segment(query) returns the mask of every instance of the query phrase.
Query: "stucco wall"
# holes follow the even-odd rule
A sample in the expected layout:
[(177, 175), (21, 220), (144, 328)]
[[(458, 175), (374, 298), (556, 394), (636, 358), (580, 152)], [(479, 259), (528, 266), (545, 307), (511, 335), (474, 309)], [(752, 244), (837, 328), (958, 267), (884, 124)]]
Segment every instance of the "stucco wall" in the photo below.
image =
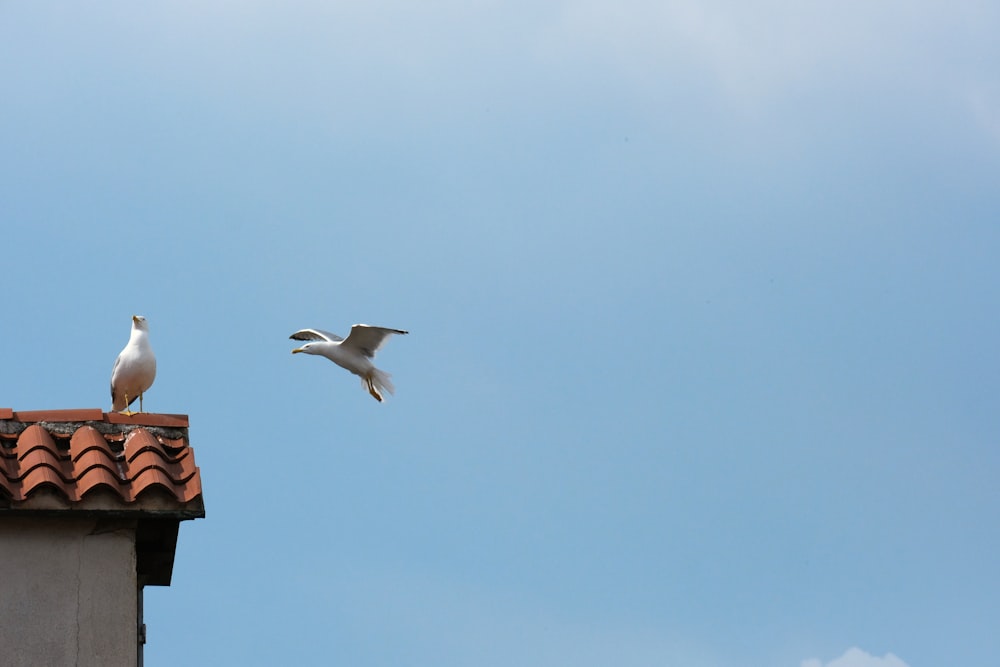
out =
[(85, 519), (0, 517), (0, 570), (3, 582), (0, 586), (0, 662), (6, 667), (70, 666), (79, 667), (132, 667), (136, 665), (137, 627), (137, 603), (134, 523)]

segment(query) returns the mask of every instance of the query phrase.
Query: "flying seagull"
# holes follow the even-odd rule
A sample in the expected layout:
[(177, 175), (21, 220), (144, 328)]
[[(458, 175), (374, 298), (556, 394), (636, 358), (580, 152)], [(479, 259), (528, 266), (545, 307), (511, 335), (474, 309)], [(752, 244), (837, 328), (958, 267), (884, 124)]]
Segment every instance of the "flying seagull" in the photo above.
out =
[(323, 356), (361, 378), (362, 384), (377, 401), (382, 402), (381, 390), (387, 390), (390, 394), (395, 392), (389, 374), (375, 367), (372, 362), (376, 352), (391, 334), (407, 334), (407, 331), (355, 323), (346, 339), (332, 333), (317, 329), (304, 329), (291, 334), (290, 339), (304, 341), (309, 341), (291, 353), (305, 353)]
[(143, 411), (143, 395), (153, 384), (156, 372), (156, 360), (148, 336), (149, 328), (145, 317), (133, 314), (131, 333), (128, 342), (117, 358), (112, 371), (111, 382), (112, 410), (131, 416), (136, 413), (126, 410), (138, 397), (140, 404), (139, 413)]

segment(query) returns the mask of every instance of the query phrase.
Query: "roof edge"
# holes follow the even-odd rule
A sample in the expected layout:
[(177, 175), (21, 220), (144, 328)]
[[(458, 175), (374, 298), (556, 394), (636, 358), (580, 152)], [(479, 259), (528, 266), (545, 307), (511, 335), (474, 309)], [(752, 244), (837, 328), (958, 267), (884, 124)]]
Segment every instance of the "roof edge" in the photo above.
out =
[(44, 422), (54, 423), (63, 422), (102, 422), (116, 424), (125, 424), (141, 426), (158, 426), (180, 428), (189, 428), (189, 417), (185, 414), (155, 413), (136, 413), (129, 415), (117, 412), (105, 412), (100, 408), (89, 408), (45, 410), (15, 411), (11, 408), (0, 408), (0, 420), (18, 421), (23, 423)]
[(174, 519), (180, 521), (205, 518), (206, 514), (203, 497), (200, 493), (186, 502), (169, 498), (166, 494), (147, 491), (140, 494), (136, 500), (126, 505), (120, 502), (110, 493), (87, 493), (80, 501), (70, 501), (54, 488), (39, 488), (24, 501), (15, 501), (0, 494), (0, 517), (28, 516), (50, 518), (94, 517), (111, 518), (145, 518)]

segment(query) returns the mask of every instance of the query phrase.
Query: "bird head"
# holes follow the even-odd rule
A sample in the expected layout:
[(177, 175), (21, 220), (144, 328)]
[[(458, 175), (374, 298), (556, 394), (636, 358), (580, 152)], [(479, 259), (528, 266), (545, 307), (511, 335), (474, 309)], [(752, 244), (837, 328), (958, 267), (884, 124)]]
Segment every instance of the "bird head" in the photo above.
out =
[(298, 353), (302, 353), (315, 354), (314, 350), (310, 349), (313, 345), (313, 343), (306, 343), (298, 348), (292, 350), (292, 354)]
[(148, 331), (148, 326), (147, 321), (145, 317), (140, 315), (133, 315), (132, 317), (133, 327), (144, 331)]

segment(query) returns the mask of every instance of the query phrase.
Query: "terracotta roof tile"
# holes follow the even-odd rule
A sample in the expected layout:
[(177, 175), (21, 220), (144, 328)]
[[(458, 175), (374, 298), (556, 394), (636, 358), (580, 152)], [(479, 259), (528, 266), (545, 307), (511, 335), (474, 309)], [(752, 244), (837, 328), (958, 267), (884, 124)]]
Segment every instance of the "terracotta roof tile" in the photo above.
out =
[(201, 479), (187, 435), (188, 419), (186, 415), (139, 414), (129, 417), (115, 413), (106, 414), (98, 409), (36, 411), (16, 411), (0, 407), (0, 500), (13, 507), (30, 500), (39, 490), (46, 489), (59, 495), (71, 504), (80, 503), (88, 493), (104, 488), (128, 506), (157, 489), (181, 506), (190, 503), (201, 511)]
[(12, 418), (17, 421), (28, 422), (48, 421), (59, 422), (77, 421), (100, 420), (104, 417), (100, 409), (65, 409), (63, 410), (19, 411), (14, 411)]
[(189, 426), (187, 415), (148, 413), (137, 413), (131, 416), (115, 412), (105, 413), (98, 408), (92, 409), (77, 409), (22, 411), (14, 411), (9, 408), (0, 408), (0, 419), (11, 419), (22, 422), (55, 422), (98, 421), (115, 424), (120, 424), (185, 428)]

